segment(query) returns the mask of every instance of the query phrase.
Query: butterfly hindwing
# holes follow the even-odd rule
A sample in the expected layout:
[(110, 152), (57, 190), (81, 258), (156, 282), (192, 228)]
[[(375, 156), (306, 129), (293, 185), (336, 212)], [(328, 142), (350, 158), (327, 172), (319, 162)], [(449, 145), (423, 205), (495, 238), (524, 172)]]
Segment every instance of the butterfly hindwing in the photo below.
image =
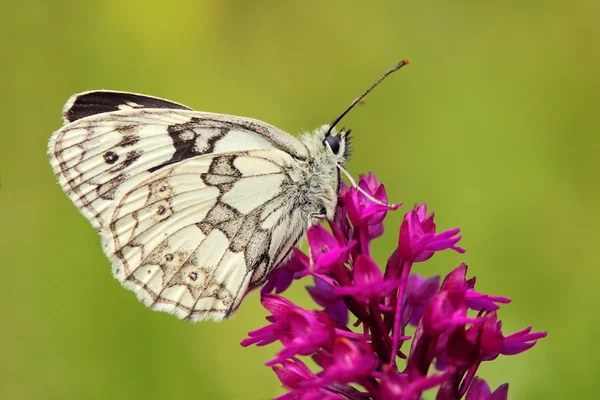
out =
[(155, 173), (124, 194), (114, 210), (107, 227), (101, 231), (105, 251), (113, 263), (113, 274), (127, 288), (135, 292), (140, 300), (153, 309), (169, 312), (179, 317), (194, 320), (210, 318), (218, 320), (228, 317), (239, 305), (246, 293), (264, 282), (269, 272), (284, 259), (307, 227), (299, 209), (289, 199), (294, 197), (292, 182), (304, 178), (290, 167), (296, 161), (286, 153), (275, 149), (226, 153), (196, 157), (168, 167)]

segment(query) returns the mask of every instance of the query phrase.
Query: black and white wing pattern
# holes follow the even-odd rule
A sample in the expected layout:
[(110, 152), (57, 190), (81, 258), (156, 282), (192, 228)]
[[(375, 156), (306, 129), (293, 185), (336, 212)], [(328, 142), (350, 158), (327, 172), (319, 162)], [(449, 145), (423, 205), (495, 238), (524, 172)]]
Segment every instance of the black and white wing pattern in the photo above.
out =
[(228, 317), (236, 310), (246, 293), (262, 284), (270, 271), (286, 258), (308, 225), (299, 190), (307, 172), (307, 149), (301, 142), (275, 127), (254, 119), (191, 111), (182, 105), (154, 98), (115, 92), (89, 92), (75, 97), (68, 103), (64, 113), (66, 125), (52, 136), (49, 146), (51, 164), (62, 188), (102, 237), (104, 251), (112, 262), (114, 276), (127, 288), (135, 292), (140, 300), (149, 307), (195, 321), (209, 318), (220, 320)]

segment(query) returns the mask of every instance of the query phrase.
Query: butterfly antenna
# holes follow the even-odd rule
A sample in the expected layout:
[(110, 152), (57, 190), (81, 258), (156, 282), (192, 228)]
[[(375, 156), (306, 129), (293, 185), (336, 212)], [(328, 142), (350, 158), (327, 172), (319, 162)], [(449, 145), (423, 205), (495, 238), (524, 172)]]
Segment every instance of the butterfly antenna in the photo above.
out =
[(407, 60), (403, 60), (397, 64), (384, 73), (377, 81), (360, 96), (353, 101), (342, 114), (337, 117), (330, 125), (328, 131), (326, 132), (326, 136), (330, 135), (331, 131), (342, 118), (357, 104), (362, 100), (380, 83), (388, 76), (394, 72), (398, 70), (410, 62)]
[(380, 201), (364, 190), (358, 185), (354, 179), (349, 173), (341, 164), (337, 164), (337, 166), (344, 174), (348, 179), (353, 187), (358, 191), (364, 194), (368, 199), (377, 204), (385, 206), (389, 208), (393, 208), (394, 209), (398, 208), (399, 204), (392, 204)]

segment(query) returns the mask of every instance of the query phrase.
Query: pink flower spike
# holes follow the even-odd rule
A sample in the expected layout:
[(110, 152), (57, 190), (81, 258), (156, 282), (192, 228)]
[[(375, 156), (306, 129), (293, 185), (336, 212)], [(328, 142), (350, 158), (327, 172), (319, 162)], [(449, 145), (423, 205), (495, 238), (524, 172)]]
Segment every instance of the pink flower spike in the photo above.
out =
[[(310, 258), (295, 247), (291, 257), (269, 274), (260, 274), (263, 265), (270, 267), (267, 259), (253, 274), (249, 284), (254, 287), (268, 277), (261, 294), (262, 305), (269, 313), (266, 326), (250, 332), (241, 346), (263, 346), (277, 341), (281, 348), (266, 365), (270, 366), (288, 392), (275, 400), (417, 400), (429, 395), (426, 390), (437, 389), (436, 400), (507, 400), (508, 384), (502, 385), (492, 393), (485, 381), (477, 377), (481, 364), (501, 356), (517, 354), (533, 347), (547, 332), (535, 332), (529, 327), (505, 337), (495, 311), (511, 299), (475, 291), (476, 277), (467, 278), (468, 266), (463, 263), (449, 272), (440, 284), (440, 277), (428, 278), (414, 274), (415, 263), (428, 260), (438, 251), (450, 249), (462, 254), (460, 230), (456, 228), (437, 232), (433, 213), (428, 213), (426, 204), (418, 204), (405, 215), (399, 228), (397, 246), (388, 260), (384, 274), (370, 254), (377, 244), (372, 238), (382, 235), (387, 212), (398, 207), (379, 204), (388, 200), (385, 189), (372, 174), (360, 177), (356, 188), (340, 183), (336, 210), (327, 230), (320, 226), (310, 227), (307, 232)], [(316, 309), (305, 309), (279, 295), (295, 281), (309, 274), (315, 282), (306, 287)], [(405, 335), (408, 323), (416, 326), (413, 337)], [(311, 359), (316, 365), (307, 368), (306, 359)]]

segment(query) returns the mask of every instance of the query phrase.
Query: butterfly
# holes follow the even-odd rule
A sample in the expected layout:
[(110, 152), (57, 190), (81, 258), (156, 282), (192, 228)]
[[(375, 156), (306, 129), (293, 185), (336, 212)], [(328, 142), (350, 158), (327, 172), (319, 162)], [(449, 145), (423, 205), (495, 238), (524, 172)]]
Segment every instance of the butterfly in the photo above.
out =
[(357, 189), (361, 190), (343, 167), (350, 155), (350, 130), (336, 130), (335, 126), (353, 106), (359, 102), (387, 76), (408, 63), (403, 61), (389, 70), (330, 124), (297, 138), (265, 122), (245, 117), (195, 111), (184, 105), (155, 97), (116, 91), (91, 91), (73, 95), (63, 109), (64, 126), (51, 136), (48, 152), (51, 165), (62, 189), (101, 236), (103, 250), (112, 263), (112, 274), (126, 288), (134, 292), (142, 303), (154, 310), (167, 312), (192, 321), (211, 319), (218, 321), (228, 318), (237, 310), (246, 294), (262, 285), (273, 269), (284, 262), (310, 226), (334, 217), (342, 171)]

